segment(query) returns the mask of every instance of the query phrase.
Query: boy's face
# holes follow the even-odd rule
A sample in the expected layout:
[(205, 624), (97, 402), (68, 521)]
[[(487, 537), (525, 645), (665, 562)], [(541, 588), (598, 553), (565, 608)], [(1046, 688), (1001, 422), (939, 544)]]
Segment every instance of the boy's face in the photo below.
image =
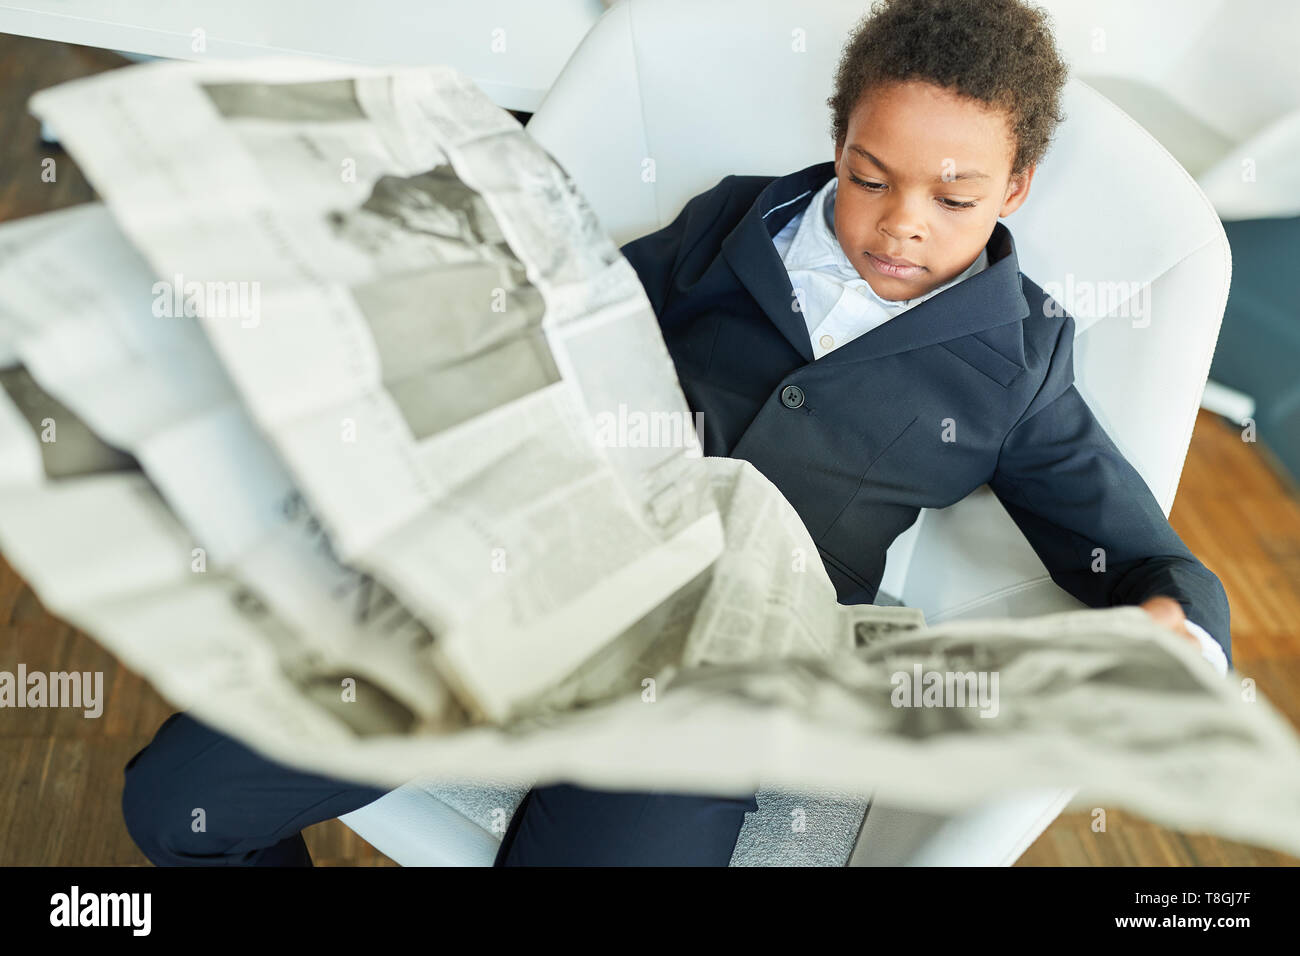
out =
[[(835, 233), (846, 256), (879, 297), (889, 300), (910, 300), (946, 283), (968, 268), (986, 245), (997, 219), (1010, 214), (1026, 200), (1034, 166), (1013, 179), (1014, 142), (1005, 113), (927, 82), (911, 81), (876, 88), (860, 99), (849, 120), (845, 143), (836, 147)], [(906, 260), (913, 265), (892, 265), (880, 259)]]

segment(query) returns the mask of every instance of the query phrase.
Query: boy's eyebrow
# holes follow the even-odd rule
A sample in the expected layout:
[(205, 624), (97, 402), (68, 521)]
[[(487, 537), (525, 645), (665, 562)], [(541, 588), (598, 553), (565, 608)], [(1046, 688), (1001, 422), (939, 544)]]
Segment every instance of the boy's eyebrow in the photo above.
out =
[[(989, 175), (975, 170), (969, 170), (956, 173), (946, 178), (941, 174), (934, 178), (933, 182), (944, 182), (962, 180), (989, 179)], [(890, 171), (879, 159), (865, 149), (855, 144), (850, 144), (847, 149), (864, 157), (873, 163), (888, 175)]]

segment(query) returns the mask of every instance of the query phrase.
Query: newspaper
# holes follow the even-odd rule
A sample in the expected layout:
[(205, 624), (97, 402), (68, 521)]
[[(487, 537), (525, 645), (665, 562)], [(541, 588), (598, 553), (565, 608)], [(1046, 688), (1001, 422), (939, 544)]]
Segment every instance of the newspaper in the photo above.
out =
[[(641, 285), (570, 181), (513, 119), (453, 70), (308, 69), (292, 61), (252, 69), (236, 64), (154, 64), (68, 84), (34, 96), (31, 107), (54, 126), (160, 280), (154, 310), (184, 322), (195, 313), (257, 426), (267, 435), (343, 561), (380, 581), (432, 631), (434, 656), (473, 712), (497, 720), (580, 665), (608, 639), (707, 567), (722, 548), (721, 524), (704, 482), (689, 465), (700, 454), (689, 412)], [(676, 440), (650, 442), (606, 426), (628, 408), (657, 422), (676, 423)]]
[[(1300, 786), (1295, 733), (1263, 699), (1247, 703), (1185, 644), (1133, 607), (901, 629), (871, 645), (827, 654), (680, 669), (680, 654), (647, 655), (644, 670), (625, 671), (635, 689), (611, 695), (607, 684), (584, 705), (535, 713), (503, 727), (479, 724), (452, 731), (364, 734), (333, 718), (338, 694), (295, 669), (306, 659), (295, 639), (246, 588), (217, 573), (189, 574), (192, 541), (128, 458), (100, 442), (16, 367), (0, 375), (0, 460), (6, 465), (0, 492), (0, 536), (11, 559), (55, 612), (94, 634), (172, 699), (276, 760), (316, 771), (392, 785), (425, 776), (504, 782), (578, 781), (589, 786), (744, 794), (762, 786), (869, 793), (882, 786), (915, 807), (949, 813), (1007, 791), (1052, 785), (1081, 787), (1074, 804), (1116, 803), (1173, 827), (1203, 830), (1296, 853), (1300, 850)], [(722, 484), (766, 481), (743, 460), (703, 459)], [(56, 443), (37, 440), (43, 418), (59, 423)], [(967, 691), (964, 703), (946, 699), (957, 687)]]
[[(1050, 785), (1080, 789), (1076, 802), (1110, 800), (1161, 822), (1300, 852), (1300, 739), (1270, 705), (1221, 679), (1190, 646), (1133, 607), (927, 626), (917, 609), (840, 606), (810, 536), (781, 494), (746, 461), (700, 457), (674, 373), (641, 287), (560, 169), (464, 79), (446, 68), (389, 71), (281, 63), (140, 66), (39, 94), (33, 108), (54, 126), (106, 200), (0, 237), (0, 547), (50, 609), (100, 640), (176, 704), (275, 760), (317, 772), (392, 786), (420, 777), (746, 794), (762, 786), (888, 793), (920, 808), (950, 813), (1003, 792)], [(652, 412), (688, 428), (665, 441), (644, 441), (633, 416)]]

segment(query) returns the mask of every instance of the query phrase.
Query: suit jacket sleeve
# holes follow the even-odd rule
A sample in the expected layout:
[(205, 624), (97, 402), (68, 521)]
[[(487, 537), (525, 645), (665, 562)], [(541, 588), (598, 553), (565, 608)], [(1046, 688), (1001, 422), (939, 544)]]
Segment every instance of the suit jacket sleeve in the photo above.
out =
[[(1074, 319), (1068, 315), (1058, 336), (1044, 383), (1016, 425), (1005, 436), (990, 487), (1048, 569), (1053, 581), (1091, 608), (1139, 604), (1152, 596), (1167, 595), (1179, 601), (1187, 617), (1208, 631), (1231, 663), (1229, 604), (1222, 583), (1189, 550), (1170, 525), (1143, 478), (1115, 446), (1075, 387), (1073, 365)], [(1103, 566), (1094, 550), (1101, 548)]]

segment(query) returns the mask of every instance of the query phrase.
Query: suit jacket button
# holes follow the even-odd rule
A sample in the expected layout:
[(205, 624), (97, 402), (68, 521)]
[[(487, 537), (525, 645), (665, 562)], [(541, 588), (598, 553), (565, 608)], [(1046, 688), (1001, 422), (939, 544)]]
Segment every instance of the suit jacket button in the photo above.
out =
[(781, 398), (784, 405), (792, 409), (800, 407), (804, 402), (804, 392), (799, 386), (793, 385), (789, 385), (784, 388), (781, 394)]

